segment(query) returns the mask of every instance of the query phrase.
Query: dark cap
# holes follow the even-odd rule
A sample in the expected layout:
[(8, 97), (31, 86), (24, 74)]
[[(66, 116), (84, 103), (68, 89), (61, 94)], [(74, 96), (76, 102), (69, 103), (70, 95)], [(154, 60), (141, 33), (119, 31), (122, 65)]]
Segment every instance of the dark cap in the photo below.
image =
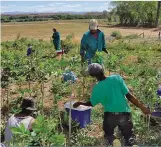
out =
[(24, 98), (22, 102), (21, 107), (23, 109), (34, 111), (36, 110), (35, 105), (34, 99), (31, 97), (28, 97)]
[(92, 76), (97, 75), (104, 73), (104, 71), (103, 66), (97, 63), (93, 63), (88, 66), (88, 71), (89, 75), (94, 75)]

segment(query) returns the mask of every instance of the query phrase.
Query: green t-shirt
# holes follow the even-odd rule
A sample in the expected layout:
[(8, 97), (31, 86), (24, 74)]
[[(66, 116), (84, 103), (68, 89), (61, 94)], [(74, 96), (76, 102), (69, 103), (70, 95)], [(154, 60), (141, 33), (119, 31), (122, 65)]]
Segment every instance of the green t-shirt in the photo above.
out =
[(125, 95), (129, 92), (129, 91), (124, 81), (120, 75), (113, 75), (106, 78), (106, 79), (97, 83), (94, 87), (92, 91), (92, 95), (90, 101), (92, 104), (92, 106), (94, 106), (100, 103), (104, 106), (104, 112), (131, 112), (131, 110), (129, 106)]

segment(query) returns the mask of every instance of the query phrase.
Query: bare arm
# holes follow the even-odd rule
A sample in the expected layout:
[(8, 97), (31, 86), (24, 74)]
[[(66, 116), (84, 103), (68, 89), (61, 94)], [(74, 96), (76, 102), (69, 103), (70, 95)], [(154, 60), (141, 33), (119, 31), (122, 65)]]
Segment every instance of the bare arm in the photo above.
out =
[(126, 94), (126, 98), (133, 104), (142, 110), (142, 112), (146, 114), (150, 114), (150, 110), (143, 104), (134, 96), (129, 92), (130, 93)]
[(28, 127), (28, 128), (31, 133), (33, 124), (35, 121), (34, 117), (30, 122), (30, 123)]

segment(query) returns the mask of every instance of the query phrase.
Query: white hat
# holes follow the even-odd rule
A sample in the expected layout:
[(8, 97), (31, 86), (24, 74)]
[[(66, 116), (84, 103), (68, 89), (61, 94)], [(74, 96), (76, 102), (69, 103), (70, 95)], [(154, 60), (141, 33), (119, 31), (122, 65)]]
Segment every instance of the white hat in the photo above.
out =
[(98, 26), (98, 23), (96, 19), (91, 19), (89, 23), (89, 29), (92, 30), (97, 30)]

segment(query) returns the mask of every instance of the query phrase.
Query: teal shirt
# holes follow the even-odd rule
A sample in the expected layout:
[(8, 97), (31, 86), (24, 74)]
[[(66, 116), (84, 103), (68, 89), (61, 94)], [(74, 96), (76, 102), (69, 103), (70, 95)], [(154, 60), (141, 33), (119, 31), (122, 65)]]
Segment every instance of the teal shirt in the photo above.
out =
[(60, 41), (60, 33), (58, 32), (54, 32), (52, 38), (54, 39), (52, 40), (56, 42)]
[(94, 54), (95, 56), (96, 51), (97, 51), (101, 52), (103, 48), (106, 48), (105, 43), (105, 38), (104, 33), (99, 30), (98, 31), (98, 38), (96, 38), (89, 32), (91, 31), (86, 32), (83, 36), (81, 40), (81, 43), (80, 54), (85, 54), (85, 59), (89, 59), (93, 58)]
[(94, 106), (100, 103), (101, 104), (102, 104), (104, 108), (104, 112), (131, 112), (131, 110), (129, 106), (125, 95), (129, 92), (129, 91), (124, 81), (120, 75), (113, 75), (106, 78), (106, 79), (97, 83), (94, 87), (92, 91), (92, 95), (90, 101), (92, 104), (92, 106)]
[(59, 32), (55, 32), (55, 34), (54, 32), (52, 37), (53, 39), (53, 43), (55, 47), (56, 50), (60, 50), (61, 49), (60, 44), (61, 43), (60, 40), (60, 33)]

